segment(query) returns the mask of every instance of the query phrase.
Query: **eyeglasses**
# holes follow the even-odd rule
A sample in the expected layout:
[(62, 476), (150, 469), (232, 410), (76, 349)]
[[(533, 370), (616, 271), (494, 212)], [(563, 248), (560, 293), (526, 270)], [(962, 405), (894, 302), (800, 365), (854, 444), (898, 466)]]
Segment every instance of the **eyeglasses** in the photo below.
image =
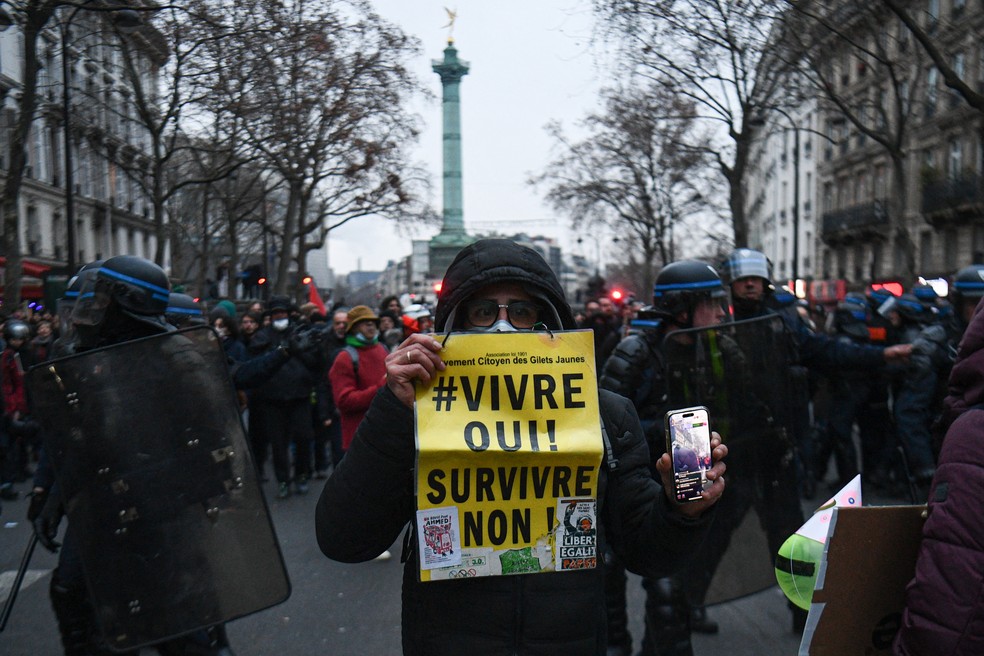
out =
[(529, 301), (518, 301), (507, 304), (499, 304), (492, 300), (474, 300), (465, 304), (465, 316), (468, 323), (476, 327), (488, 327), (494, 324), (501, 308), (506, 308), (509, 321), (515, 328), (526, 329), (532, 328), (539, 320), (540, 308), (537, 304)]

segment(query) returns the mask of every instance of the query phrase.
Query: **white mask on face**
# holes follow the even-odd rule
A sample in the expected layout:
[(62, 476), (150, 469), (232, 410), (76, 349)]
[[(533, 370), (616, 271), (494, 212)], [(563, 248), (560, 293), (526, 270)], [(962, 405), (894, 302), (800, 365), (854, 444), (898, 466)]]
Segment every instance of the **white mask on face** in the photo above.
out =
[(508, 320), (500, 319), (488, 327), (480, 328), (475, 328), (476, 332), (492, 333), (513, 332), (518, 332), (518, 329), (513, 326)]
[(215, 330), (219, 337), (224, 338), (228, 336), (228, 329), (225, 327), (215, 327)]
[(280, 318), (282, 319), (277, 319), (272, 322), (272, 326), (274, 330), (278, 332), (282, 332), (286, 330), (289, 324), (289, 318)]

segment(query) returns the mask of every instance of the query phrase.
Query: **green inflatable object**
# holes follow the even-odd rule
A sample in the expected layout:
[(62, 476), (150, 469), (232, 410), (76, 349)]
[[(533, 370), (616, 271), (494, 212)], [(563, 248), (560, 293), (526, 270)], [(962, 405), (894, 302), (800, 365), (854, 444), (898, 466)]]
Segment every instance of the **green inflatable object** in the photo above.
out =
[(788, 599), (803, 610), (809, 610), (820, 564), (822, 559), (824, 546), (821, 542), (794, 533), (782, 545), (776, 558), (775, 568), (778, 584)]

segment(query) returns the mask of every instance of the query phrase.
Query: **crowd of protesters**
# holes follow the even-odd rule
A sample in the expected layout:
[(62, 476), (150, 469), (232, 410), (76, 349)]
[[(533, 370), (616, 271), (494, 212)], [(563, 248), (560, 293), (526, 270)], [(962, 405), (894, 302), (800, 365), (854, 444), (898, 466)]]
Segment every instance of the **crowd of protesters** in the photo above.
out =
[[(867, 284), (831, 303), (808, 303), (774, 281), (766, 258), (759, 252), (739, 248), (717, 269), (693, 260), (666, 266), (663, 273), (682, 263), (702, 275), (706, 266), (721, 294), (710, 299), (719, 311), (710, 316), (713, 324), (769, 315), (780, 316), (792, 346), (789, 377), (803, 393), (790, 401), (802, 423), (790, 422), (795, 464), (792, 488), (785, 491), (796, 507), (783, 531), (800, 522), (798, 501), (834, 492), (861, 472), (867, 486), (923, 504), (928, 499), (943, 445), (939, 419), (958, 348), (984, 292), (984, 265), (970, 265), (954, 274), (945, 297), (925, 283), (915, 283), (899, 294), (880, 284)], [(176, 326), (208, 324), (215, 332), (229, 363), (244, 363), (281, 348), (291, 356), (265, 383), (237, 393), (261, 482), (274, 479), (277, 500), (308, 494), (310, 479), (328, 479), (351, 447), (375, 401), (387, 388), (393, 352), (435, 330), (431, 308), (421, 304), (402, 304), (397, 296), (384, 297), (377, 307), (298, 305), (285, 295), (251, 303), (221, 300), (204, 304), (182, 294), (172, 294), (167, 320)], [(35, 305), (3, 315), (0, 345), (0, 460), (0, 499), (14, 500), (27, 491), (17, 487), (30, 479), (42, 445), (22, 379), (29, 367), (59, 355), (53, 347), (59, 335), (59, 322), (50, 311)], [(673, 330), (695, 328), (697, 305), (660, 313), (660, 279), (652, 304), (603, 296), (591, 299), (571, 314), (578, 328), (593, 330), (597, 371), (603, 388), (628, 396), (646, 428), (648, 400), (631, 398), (634, 391), (647, 389), (658, 398), (660, 391), (642, 379), (629, 385), (611, 361), (633, 355), (633, 339), (651, 333), (667, 339)], [(701, 600), (669, 578), (647, 580), (647, 632), (642, 653), (691, 654), (689, 633), (718, 631)], [(624, 582), (614, 596), (607, 590), (609, 654), (630, 653), (631, 639), (617, 605), (624, 604)], [(321, 347), (313, 361), (291, 347), (298, 334), (307, 331)], [(690, 280), (663, 286), (670, 290), (705, 288)], [(793, 609), (793, 629), (802, 632), (806, 614)], [(773, 553), (782, 536), (770, 536), (769, 552)], [(658, 367), (647, 359), (640, 367)], [(389, 550), (375, 557), (390, 559)]]

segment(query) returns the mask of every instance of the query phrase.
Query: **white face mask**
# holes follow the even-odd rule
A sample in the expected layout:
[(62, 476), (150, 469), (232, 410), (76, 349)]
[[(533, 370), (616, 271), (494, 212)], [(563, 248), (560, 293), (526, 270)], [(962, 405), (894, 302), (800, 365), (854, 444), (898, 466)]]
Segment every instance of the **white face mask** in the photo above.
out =
[(508, 320), (504, 319), (498, 320), (490, 326), (482, 328), (475, 328), (475, 332), (493, 333), (514, 332), (518, 332), (518, 329), (513, 326)]
[(225, 327), (215, 327), (216, 332), (220, 338), (224, 338), (228, 336), (228, 329)]
[(272, 326), (275, 331), (282, 332), (286, 330), (289, 324), (289, 319), (287, 318), (275, 319), (277, 320), (272, 321)]

